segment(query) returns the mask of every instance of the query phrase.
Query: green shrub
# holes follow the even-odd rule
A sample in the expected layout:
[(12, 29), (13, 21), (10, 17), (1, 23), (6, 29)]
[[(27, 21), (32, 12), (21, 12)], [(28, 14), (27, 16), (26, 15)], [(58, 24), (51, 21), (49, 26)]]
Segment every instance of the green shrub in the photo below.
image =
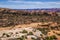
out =
[(34, 35), (32, 34), (34, 33), (30, 32), (26, 35)]
[(22, 33), (29, 33), (25, 30), (23, 30)]
[(57, 39), (55, 35), (47, 37), (46, 36), (45, 40), (56, 40)]

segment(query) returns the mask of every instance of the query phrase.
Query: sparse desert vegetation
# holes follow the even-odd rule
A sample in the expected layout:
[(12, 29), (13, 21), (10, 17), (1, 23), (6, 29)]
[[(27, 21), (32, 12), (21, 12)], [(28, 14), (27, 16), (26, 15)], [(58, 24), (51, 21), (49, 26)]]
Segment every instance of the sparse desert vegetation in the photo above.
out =
[(59, 14), (60, 12), (53, 11), (39, 10), (31, 10), (33, 11), (27, 10), (16, 10), (10, 9), (0, 8), (0, 39), (3, 40), (60, 40), (60, 18)]

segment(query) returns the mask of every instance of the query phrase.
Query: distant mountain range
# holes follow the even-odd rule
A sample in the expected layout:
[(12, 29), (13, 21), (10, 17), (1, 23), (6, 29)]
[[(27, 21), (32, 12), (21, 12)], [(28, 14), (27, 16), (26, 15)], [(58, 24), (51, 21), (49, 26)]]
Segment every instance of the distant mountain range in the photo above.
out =
[(29, 11), (34, 10), (41, 10), (52, 11), (60, 12), (60, 8), (44, 8), (40, 9), (36, 8), (38, 9), (13, 9), (16, 10), (31, 10)]
[[(54, 12), (52, 11), (59, 12), (60, 12), (60, 8), (35, 8), (37, 9), (10, 9), (12, 10), (25, 10), (29, 11), (36, 10), (42, 10), (49, 11)], [(11, 8), (0, 8), (1, 9), (9, 9)]]

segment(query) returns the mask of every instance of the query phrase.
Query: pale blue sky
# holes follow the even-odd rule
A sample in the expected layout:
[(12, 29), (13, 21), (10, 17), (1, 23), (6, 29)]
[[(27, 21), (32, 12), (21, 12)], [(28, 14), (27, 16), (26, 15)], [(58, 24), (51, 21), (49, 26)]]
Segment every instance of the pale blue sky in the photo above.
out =
[(41, 8), (60, 8), (60, 0), (0, 0), (0, 7), (4, 8), (8, 8), (17, 9), (28, 9)]

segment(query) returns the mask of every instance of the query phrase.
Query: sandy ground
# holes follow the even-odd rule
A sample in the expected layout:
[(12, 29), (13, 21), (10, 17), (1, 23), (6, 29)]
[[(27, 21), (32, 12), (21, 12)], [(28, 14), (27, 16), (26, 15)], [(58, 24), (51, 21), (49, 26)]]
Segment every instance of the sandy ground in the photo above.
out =
[(7, 27), (3, 27), (5, 28), (1, 27), (0, 30), (0, 31), (3, 30), (8, 30), (18, 28), (30, 27), (36, 27), (37, 29), (38, 24), (42, 25), (40, 24), (42, 23), (30, 23), (32, 24), (27, 24), (17, 25), (14, 27), (15, 26)]
[[(38, 28), (38, 25), (43, 25), (41, 24), (43, 23), (30, 23), (32, 24), (28, 24), (16, 25), (15, 27), (11, 26), (13, 27), (8, 27), (0, 28), (0, 32), (2, 30), (9, 30), (19, 28), (31, 27)], [(51, 30), (52, 31), (47, 34), (49, 36), (53, 35), (57, 35), (55, 36), (59, 39), (57, 40), (60, 40), (60, 36), (59, 36), (54, 33), (53, 32), (53, 30)], [(59, 33), (60, 33), (60, 31), (57, 31), (55, 29), (54, 32)], [(46, 24), (47, 24), (47, 23), (46, 22)], [(41, 26), (39, 26), (39, 27), (40, 27)]]

